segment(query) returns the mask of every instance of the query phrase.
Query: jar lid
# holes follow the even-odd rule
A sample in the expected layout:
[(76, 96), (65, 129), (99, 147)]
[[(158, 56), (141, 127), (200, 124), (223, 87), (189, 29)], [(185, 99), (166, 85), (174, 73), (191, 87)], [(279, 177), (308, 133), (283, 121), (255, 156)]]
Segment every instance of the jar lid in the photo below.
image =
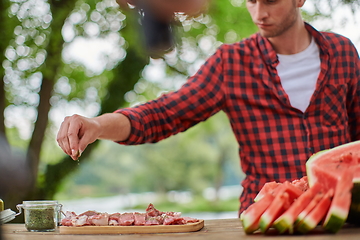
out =
[(0, 212), (0, 224), (3, 224), (10, 221), (14, 219), (16, 215), (16, 213), (10, 209), (6, 209), (6, 210)]
[(28, 207), (45, 206), (54, 206), (58, 205), (58, 201), (54, 200), (37, 200), (35, 201), (23, 201), (23, 207)]

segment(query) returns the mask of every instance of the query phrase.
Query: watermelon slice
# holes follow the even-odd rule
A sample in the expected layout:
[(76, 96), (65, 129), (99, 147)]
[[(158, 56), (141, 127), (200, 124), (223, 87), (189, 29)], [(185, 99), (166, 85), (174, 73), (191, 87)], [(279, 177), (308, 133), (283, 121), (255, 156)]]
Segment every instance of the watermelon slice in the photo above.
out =
[(355, 169), (353, 181), (353, 188), (351, 192), (352, 192), (350, 209), (348, 217), (347, 222), (358, 225), (360, 225), (360, 165), (358, 165)]
[(315, 183), (315, 185), (300, 196), (294, 202), (280, 217), (276, 219), (273, 225), (280, 232), (278, 233), (283, 233), (287, 230), (291, 235), (293, 232), (293, 226), (298, 215), (308, 206), (312, 199), (316, 194), (322, 190), (322, 185), (319, 183)]
[[(310, 187), (316, 182), (320, 181), (325, 184), (326, 189), (335, 188), (339, 178), (342, 174), (342, 172), (349, 168), (355, 168), (355, 171), (353, 179), (353, 183), (351, 203), (349, 208), (347, 204), (335, 206), (336, 202), (340, 203), (340, 201), (335, 201), (332, 205), (332, 209), (338, 209), (331, 214), (342, 213), (342, 214), (338, 216), (338, 220), (343, 219), (339, 222), (346, 221), (352, 223), (359, 224), (360, 214), (360, 145), (360, 141), (356, 141), (341, 145), (331, 149), (322, 151), (310, 157), (306, 164), (306, 169)], [(344, 220), (345, 212), (349, 212), (348, 218)]]
[(299, 179), (297, 179), (291, 182), (291, 183), (287, 181), (283, 183), (279, 183), (274, 181), (265, 183), (264, 185), (254, 199), (255, 202), (259, 200), (264, 196), (267, 194), (271, 194), (276, 195), (276, 193), (279, 189), (278, 188), (280, 185), (285, 184), (289, 187), (288, 192), (288, 193), (296, 198), (308, 189), (308, 183), (307, 176), (306, 176)]
[[(328, 150), (321, 151), (315, 154), (309, 158), (306, 164), (306, 169), (309, 183), (310, 187), (317, 181), (321, 181), (325, 184), (329, 184), (329, 188), (335, 188), (339, 174), (344, 170), (351, 166), (354, 167), (359, 164), (358, 157), (360, 153), (360, 140), (355, 142), (347, 143)], [(335, 173), (330, 175), (329, 172)], [(321, 178), (325, 176), (325, 179)]]
[(331, 202), (331, 199), (334, 193), (335, 192), (331, 189), (325, 194), (324, 194), (322, 198), (309, 214), (305, 217), (297, 227), (297, 231), (301, 232), (302, 233), (306, 233), (314, 229), (318, 224), (326, 215), (330, 206)]
[(274, 192), (275, 198), (271, 204), (262, 215), (260, 219), (260, 229), (263, 233), (267, 231), (276, 219), (286, 210), (287, 210), (294, 201), (296, 199), (303, 193), (300, 189), (291, 184), (290, 182), (286, 181), (274, 190)]
[(241, 214), (240, 219), (242, 221), (242, 225), (246, 234), (250, 234), (254, 232), (259, 229), (259, 224), (260, 218), (261, 216), (270, 205), (273, 201), (275, 197), (271, 194), (267, 194), (259, 200), (250, 206)]
[(255, 202), (259, 201), (262, 198), (266, 195), (268, 194), (272, 194), (273, 195), (275, 190), (279, 185), (280, 187), (281, 183), (278, 183), (274, 181), (270, 182), (268, 182), (264, 184), (264, 185), (254, 199)]
[(271, 204), (262, 215), (260, 219), (260, 229), (262, 233), (265, 233), (271, 226), (276, 218), (284, 212), (289, 203), (288, 204), (289, 198), (289, 194), (286, 192), (281, 192), (283, 193), (278, 193), (275, 198)]
[(303, 221), (308, 214), (313, 210), (323, 197), (324, 193), (322, 191), (317, 193), (316, 194), (311, 201), (305, 208), (305, 209), (300, 212), (295, 221), (295, 226), (299, 226)]
[(348, 168), (339, 178), (335, 191), (333, 199), (329, 210), (324, 222), (323, 227), (327, 230), (335, 233), (340, 230), (348, 216), (348, 209), (350, 209), (351, 199), (351, 190), (353, 186), (353, 182), (354, 168)]
[[(251, 233), (260, 228), (263, 233), (267, 232), (270, 227), (274, 227), (281, 233), (286, 232), (293, 233), (294, 229), (300, 232), (305, 233), (312, 230), (323, 220), (323, 228), (332, 232), (337, 232), (343, 225), (345, 221), (356, 224), (360, 224), (360, 140), (358, 141), (349, 143), (327, 150), (319, 152), (310, 157), (306, 164), (308, 182), (306, 177), (290, 182), (281, 183), (271, 182), (264, 185), (264, 186), (256, 197), (256, 202), (245, 211), (241, 216), (246, 233)], [(254, 205), (261, 202), (263, 204)]]

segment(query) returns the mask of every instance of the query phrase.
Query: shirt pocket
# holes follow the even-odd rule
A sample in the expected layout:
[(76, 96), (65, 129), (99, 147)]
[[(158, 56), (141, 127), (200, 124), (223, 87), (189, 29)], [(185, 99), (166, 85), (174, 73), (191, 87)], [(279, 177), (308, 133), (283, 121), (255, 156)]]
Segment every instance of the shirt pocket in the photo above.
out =
[(347, 109), (347, 105), (346, 101), (348, 88), (346, 84), (339, 84), (337, 85), (327, 84), (323, 90), (321, 102), (322, 102), (321, 106), (321, 111), (324, 120), (324, 124), (328, 126), (332, 126), (343, 127), (347, 125), (348, 119)]

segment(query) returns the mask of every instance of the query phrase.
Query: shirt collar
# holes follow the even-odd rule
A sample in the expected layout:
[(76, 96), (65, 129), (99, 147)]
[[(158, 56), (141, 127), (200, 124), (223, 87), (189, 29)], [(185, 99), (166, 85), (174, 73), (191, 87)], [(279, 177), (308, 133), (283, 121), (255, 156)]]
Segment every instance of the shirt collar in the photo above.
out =
[[(279, 63), (277, 55), (271, 44), (268, 39), (263, 37), (258, 33), (257, 34), (257, 40), (260, 50), (265, 61), (267, 65), (269, 65), (275, 68), (278, 64)], [(315, 39), (315, 40), (319, 47), (321, 53), (326, 54), (328, 53), (329, 45), (322, 33), (318, 31), (313, 27), (309, 24), (305, 22), (305, 26), (308, 31)]]

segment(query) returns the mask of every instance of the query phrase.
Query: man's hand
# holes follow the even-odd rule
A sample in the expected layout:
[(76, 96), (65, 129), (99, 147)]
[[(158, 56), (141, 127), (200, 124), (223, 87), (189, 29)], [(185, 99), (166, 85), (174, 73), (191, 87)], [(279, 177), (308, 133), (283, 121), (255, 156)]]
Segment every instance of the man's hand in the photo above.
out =
[(67, 154), (74, 160), (77, 160), (86, 147), (91, 143), (98, 139), (101, 129), (99, 123), (93, 119), (84, 117), (76, 114), (71, 116), (66, 117), (60, 127), (57, 137), (57, 141), (59, 145), (63, 150)]
[(88, 145), (88, 144), (92, 143), (98, 139), (104, 139), (118, 142), (126, 140), (129, 137), (131, 129), (131, 124), (129, 119), (125, 115), (118, 113), (108, 113), (92, 118), (87, 118), (76, 114), (71, 116), (66, 117), (60, 127), (57, 137), (57, 142), (64, 152), (70, 156), (73, 160), (77, 160)]

